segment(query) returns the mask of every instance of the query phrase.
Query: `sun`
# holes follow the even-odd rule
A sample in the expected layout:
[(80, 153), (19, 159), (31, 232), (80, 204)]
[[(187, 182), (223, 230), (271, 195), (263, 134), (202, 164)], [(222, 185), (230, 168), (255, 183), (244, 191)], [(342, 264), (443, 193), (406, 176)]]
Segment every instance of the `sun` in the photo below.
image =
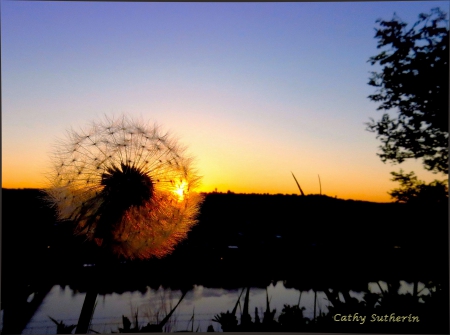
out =
[(188, 186), (186, 181), (182, 181), (180, 184), (176, 185), (174, 191), (173, 191), (176, 195), (178, 197), (178, 201), (183, 201), (186, 193), (187, 193), (187, 186)]

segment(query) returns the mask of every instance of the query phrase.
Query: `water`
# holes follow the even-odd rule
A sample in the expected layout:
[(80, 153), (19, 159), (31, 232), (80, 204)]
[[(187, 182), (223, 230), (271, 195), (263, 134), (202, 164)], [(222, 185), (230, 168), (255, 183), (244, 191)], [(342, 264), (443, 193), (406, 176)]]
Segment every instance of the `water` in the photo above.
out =
[[(122, 315), (126, 316), (134, 323), (134, 314), (138, 311), (138, 318), (140, 326), (157, 322), (156, 316), (159, 312), (159, 322), (170, 311), (171, 306), (175, 306), (182, 294), (180, 291), (161, 288), (153, 289), (148, 286), (146, 292), (125, 292), (121, 294), (114, 293), (98, 296), (91, 329), (101, 333), (118, 332), (118, 327), (122, 327)], [(166, 331), (178, 331), (191, 330), (192, 326), (191, 319), (194, 313), (194, 331), (206, 332), (209, 325), (212, 325), (215, 331), (221, 331), (220, 324), (212, 321), (215, 315), (223, 312), (232, 311), (242, 290), (227, 290), (220, 288), (210, 288), (199, 285), (189, 291), (167, 324)], [(50, 320), (49, 316), (68, 325), (77, 323), (79, 314), (86, 294), (72, 291), (69, 287), (62, 287), (56, 284), (48, 294), (24, 330), (22, 334), (56, 334), (56, 325)], [(300, 297), (300, 291), (292, 288), (286, 288), (280, 280), (274, 284), (270, 284), (267, 288), (271, 309), (277, 311), (275, 318), (279, 317), (284, 304), (297, 305)], [(259, 288), (250, 288), (249, 313), (254, 321), (256, 306), (261, 321), (266, 307), (266, 290)], [(311, 319), (314, 315), (314, 292), (310, 290), (301, 292), (300, 307), (305, 307), (304, 316)], [(329, 304), (323, 292), (317, 292), (317, 315), (320, 311), (327, 313)], [(401, 281), (399, 294), (412, 293), (414, 285)], [(368, 283), (368, 289), (374, 293), (380, 293), (380, 287), (375, 283)], [(362, 301), (363, 293), (350, 291), (350, 295)], [(387, 283), (380, 282), (381, 289), (387, 290)], [(239, 321), (242, 309), (238, 307), (236, 315)], [(242, 308), (244, 303), (245, 291), (240, 300)], [(424, 289), (422, 294), (427, 295), (428, 291)], [(425, 286), (420, 282), (419, 290)]]

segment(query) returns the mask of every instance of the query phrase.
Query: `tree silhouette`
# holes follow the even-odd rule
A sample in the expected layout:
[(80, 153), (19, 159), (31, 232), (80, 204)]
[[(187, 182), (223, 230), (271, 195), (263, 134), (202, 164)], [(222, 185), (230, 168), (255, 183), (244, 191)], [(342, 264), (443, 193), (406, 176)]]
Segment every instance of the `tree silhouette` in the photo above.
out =
[(417, 22), (410, 29), (396, 14), (391, 21), (376, 20), (379, 24), (374, 38), (378, 39), (378, 48), (385, 48), (379, 54), (369, 59), (370, 65), (381, 65), (381, 72), (373, 72), (368, 84), (377, 88), (376, 93), (367, 97), (373, 101), (381, 103), (377, 110), (394, 110), (398, 112), (397, 119), (385, 112), (380, 120), (376, 122), (372, 119), (367, 125), (367, 130), (375, 133), (382, 143), (380, 157), (383, 162), (389, 161), (400, 163), (409, 158), (422, 159), (425, 169), (434, 172), (440, 172), (448, 174), (448, 126), (449, 54), (448, 46), (449, 40), (449, 33), (447, 15), (438, 8), (433, 8), (429, 14), (420, 14)]
[(390, 172), (393, 176), (392, 181), (396, 181), (400, 183), (400, 187), (389, 192), (391, 196), (396, 202), (405, 203), (412, 203), (416, 204), (420, 203), (431, 204), (440, 204), (438, 203), (446, 204), (448, 201), (448, 189), (447, 184), (443, 181), (434, 180), (434, 181), (428, 184), (418, 179), (414, 172), (406, 173), (405, 174), (401, 169), (400, 172)]

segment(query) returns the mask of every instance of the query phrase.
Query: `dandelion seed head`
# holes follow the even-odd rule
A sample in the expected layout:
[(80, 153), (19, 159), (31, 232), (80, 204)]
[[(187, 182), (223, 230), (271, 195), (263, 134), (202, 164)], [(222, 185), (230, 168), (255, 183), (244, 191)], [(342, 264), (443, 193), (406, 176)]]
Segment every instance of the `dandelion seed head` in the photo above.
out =
[(171, 137), (167, 133), (161, 134), (158, 126), (140, 122), (125, 116), (116, 119), (106, 118), (100, 122), (93, 123), (90, 128), (80, 131), (70, 130), (66, 139), (60, 143), (53, 156), (55, 164), (49, 175), (49, 186), (46, 190), (49, 200), (57, 208), (60, 220), (73, 220), (76, 224), (75, 234), (85, 235), (87, 239), (95, 242), (119, 256), (130, 259), (144, 259), (152, 257), (163, 257), (172, 251), (177, 243), (186, 237), (188, 232), (196, 222), (201, 196), (193, 191), (198, 185), (200, 179), (193, 168), (191, 159), (184, 157), (184, 149)]

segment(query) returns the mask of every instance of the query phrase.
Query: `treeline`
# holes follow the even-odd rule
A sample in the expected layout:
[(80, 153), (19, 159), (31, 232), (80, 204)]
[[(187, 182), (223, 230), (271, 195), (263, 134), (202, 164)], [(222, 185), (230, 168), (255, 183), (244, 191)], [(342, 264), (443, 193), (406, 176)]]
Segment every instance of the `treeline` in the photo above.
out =
[[(198, 223), (171, 255), (162, 260), (151, 260), (152, 263), (188, 269), (214, 269), (214, 267), (261, 271), (270, 267), (270, 272), (296, 270), (292, 264), (304, 267), (345, 269), (351, 270), (368, 268), (403, 269), (423, 267), (437, 260), (448, 267), (448, 205), (425, 206), (345, 200), (316, 195), (306, 196), (283, 195), (235, 194), (230, 192), (205, 194)], [(45, 202), (39, 190), (29, 189), (20, 190), (2, 189), (3, 216), (2, 221), (2, 263), (4, 267), (22, 269), (26, 273), (31, 269), (39, 270), (43, 263), (59, 264), (59, 268), (78, 266), (92, 262), (96, 248), (81, 237), (74, 238), (70, 222), (56, 223), (55, 210)]]
[(267, 243), (274, 241), (282, 241), (282, 245), (293, 245), (302, 246), (311, 245), (344, 249), (349, 248), (420, 248), (426, 245), (428, 249), (446, 245), (447, 237), (442, 235), (446, 233), (448, 228), (448, 205), (411, 205), (394, 203), (378, 203), (337, 199), (326, 196), (314, 195), (307, 196), (210, 193), (206, 195), (201, 210), (198, 226), (193, 229), (189, 241), (203, 244), (228, 245)]

